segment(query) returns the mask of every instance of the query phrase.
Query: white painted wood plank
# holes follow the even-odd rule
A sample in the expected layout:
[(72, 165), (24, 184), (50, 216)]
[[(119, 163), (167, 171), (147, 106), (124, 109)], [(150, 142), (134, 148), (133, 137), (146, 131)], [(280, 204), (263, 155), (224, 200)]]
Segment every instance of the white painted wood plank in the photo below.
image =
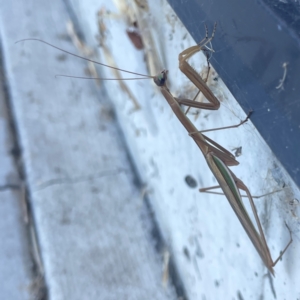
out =
[(12, 134), (9, 122), (3, 87), (1, 82), (0, 89), (0, 239), (1, 243), (0, 252), (0, 293), (2, 299), (21, 300), (32, 299), (36, 291), (33, 287), (34, 279), (30, 245), (28, 239), (28, 234), (24, 218), (24, 212), (22, 202), (22, 194), (20, 181), (12, 153), (14, 147)]
[[(257, 299), (261, 297), (268, 299), (275, 297), (291, 299), (300, 294), (297, 282), (299, 270), (299, 262), (297, 256), (299, 249), (298, 236), (299, 208), (289, 204), (292, 199), (300, 197), (298, 190), (250, 122), (238, 129), (212, 133), (208, 135), (227, 149), (243, 146), (243, 154), (238, 158), (240, 165), (232, 169), (248, 186), (253, 195), (260, 195), (280, 188), (284, 182), (288, 188), (278, 194), (255, 201), (274, 260), (288, 241), (289, 236), (284, 224), (285, 220), (292, 229), (295, 241), (282, 260), (275, 268), (276, 278), (272, 280), (265, 276), (266, 271), (262, 262), (224, 197), (219, 197), (198, 193), (196, 189), (190, 189), (184, 182), (185, 175), (192, 175), (199, 183), (199, 187), (214, 186), (216, 182), (199, 151), (172, 113), (162, 97), (151, 83), (138, 81), (128, 83), (130, 90), (138, 99), (142, 109), (134, 112), (132, 101), (116, 82), (107, 82), (106, 86), (114, 103), (130, 149), (142, 178), (151, 192), (151, 202), (174, 260), (178, 267), (188, 295), (189, 299), (223, 299), (225, 294), (228, 299), (240, 297)], [(109, 2), (73, 0), (74, 8), (81, 23), (83, 24), (92, 46), (99, 43), (93, 38), (99, 34), (97, 25), (96, 15), (100, 8), (108, 14), (102, 18), (106, 28), (106, 44), (118, 67), (140, 73), (147, 73), (143, 52), (138, 51), (131, 45), (125, 32), (129, 18), (135, 10), (123, 1), (115, 1), (121, 9), (117, 9)], [(175, 95), (184, 95), (191, 90), (190, 84), (179, 71), (177, 57), (180, 51), (195, 44), (164, 0), (157, 3), (149, 2), (150, 10), (140, 9), (137, 14), (141, 20), (147, 20), (149, 26), (140, 28), (143, 36), (150, 30), (155, 42), (147, 49), (150, 55), (158, 48), (162, 63), (158, 63), (161, 69), (169, 69), (170, 89)], [(196, 123), (197, 128), (208, 129), (237, 123), (246, 116), (219, 78), (212, 88), (221, 101), (220, 112), (208, 112), (202, 111)], [(206, 64), (202, 56), (194, 61), (194, 66), (198, 71)], [(199, 30), (204, 33), (203, 22), (199, 21)], [(112, 73), (108, 70), (105, 77), (113, 77)]]
[(0, 191), (0, 237), (1, 241), (0, 254), (0, 286), (1, 298), (6, 299), (19, 300), (32, 299), (34, 293), (35, 293), (33, 276), (32, 271), (33, 264), (28, 241), (20, 203), (21, 195), (19, 191), (13, 191), (8, 189)]
[(55, 79), (54, 75), (59, 73), (84, 74), (85, 63), (75, 60), (39, 43), (23, 43), (15, 45), (15, 41), (28, 37), (38, 37), (70, 51), (77, 51), (67, 37), (66, 24), (68, 17), (63, 1), (53, 1), (11, 1), (3, 3), (0, 10), (1, 16), (1, 37), (6, 63), (7, 79), (22, 151), (22, 155), (33, 215), (43, 263), (49, 299), (142, 299), (146, 296), (151, 299), (174, 299), (173, 289), (169, 287), (164, 288), (162, 284), (162, 263), (160, 255), (155, 251), (154, 242), (149, 233), (150, 217), (146, 214), (140, 191), (135, 184), (135, 179), (109, 104), (102, 91), (97, 90), (93, 82), (59, 79)]

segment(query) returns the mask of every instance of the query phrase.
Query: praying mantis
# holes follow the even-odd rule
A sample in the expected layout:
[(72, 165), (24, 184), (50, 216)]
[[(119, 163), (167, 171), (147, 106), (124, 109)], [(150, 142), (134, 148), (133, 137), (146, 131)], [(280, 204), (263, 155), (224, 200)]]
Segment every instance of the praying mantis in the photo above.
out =
[[(212, 189), (221, 188), (242, 225), (265, 265), (272, 275), (274, 275), (274, 267), (286, 251), (292, 242), (292, 235), (289, 227), (290, 240), (278, 258), (274, 262), (271, 256), (252, 196), (246, 185), (228, 168), (240, 164), (230, 152), (214, 141), (202, 133), (204, 132), (239, 127), (249, 119), (251, 111), (245, 119), (236, 125), (220, 128), (202, 131), (198, 130), (182, 110), (181, 105), (210, 110), (218, 110), (220, 106), (220, 102), (215, 96), (206, 84), (208, 74), (205, 80), (191, 67), (187, 60), (197, 52), (204, 51), (209, 65), (209, 55), (213, 50), (208, 47), (214, 37), (216, 24), (212, 34), (209, 38), (206, 29), (206, 37), (196, 45), (185, 50), (179, 54), (179, 68), (187, 77), (203, 94), (208, 101), (205, 103), (195, 102), (194, 100), (177, 98), (172, 95), (167, 86), (167, 79), (168, 71), (164, 70), (155, 76), (144, 75), (116, 68), (85, 58), (84, 59), (104, 66), (140, 76), (142, 78), (131, 78), (131, 80), (138, 79), (152, 79), (159, 88), (162, 94), (174, 113), (201, 151), (210, 169), (214, 175), (219, 185), (213, 187), (200, 189), (201, 192), (210, 192)], [(244, 206), (240, 190), (244, 191), (249, 200), (258, 230), (257, 230)], [(38, 40), (44, 43), (74, 56), (82, 58), (78, 55), (69, 52), (52, 45), (44, 41)], [(25, 39), (28, 40), (36, 40), (38, 39)]]
[[(203, 192), (220, 187), (223, 191), (230, 204), (264, 263), (272, 275), (274, 275), (274, 267), (281, 258), (292, 242), (291, 232), (287, 226), (290, 233), (290, 240), (278, 258), (274, 262), (271, 256), (251, 194), (247, 187), (228, 167), (239, 164), (231, 153), (221, 146), (197, 130), (181, 109), (180, 104), (192, 107), (213, 110), (217, 110), (220, 106), (220, 102), (213, 94), (199, 74), (188, 64), (187, 59), (196, 53), (204, 49), (209, 42), (213, 39), (216, 27), (216, 23), (211, 38), (205, 37), (198, 45), (190, 47), (179, 54), (179, 68), (205, 96), (209, 103), (196, 103), (192, 100), (187, 99), (181, 100), (173, 97), (166, 85), (167, 75), (167, 71), (163, 70), (157, 77), (154, 77), (154, 81), (160, 88), (163, 95), (172, 109), (176, 116), (188, 132), (200, 149), (205, 158), (208, 165), (220, 185), (199, 190)], [(244, 206), (239, 190), (245, 191), (250, 203), (258, 229), (258, 233), (252, 222)], [(226, 127), (217, 129), (225, 129), (237, 127), (246, 122), (250, 116), (251, 111), (245, 120), (236, 125)]]

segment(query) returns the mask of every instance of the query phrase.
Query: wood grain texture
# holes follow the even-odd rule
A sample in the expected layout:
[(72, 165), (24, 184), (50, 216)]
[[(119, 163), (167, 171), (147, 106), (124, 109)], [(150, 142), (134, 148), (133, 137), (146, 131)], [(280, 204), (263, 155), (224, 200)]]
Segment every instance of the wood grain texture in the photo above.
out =
[(33, 216), (44, 269), (44, 275), (50, 299), (144, 299), (145, 295), (150, 299), (171, 299), (175, 297), (172, 288), (164, 288), (162, 284), (162, 259), (155, 249), (155, 242), (150, 235), (151, 225), (151, 217), (146, 211), (139, 185), (138, 185), (109, 102), (105, 100), (106, 94), (91, 82), (55, 78), (56, 73), (84, 75), (85, 63), (78, 60), (72, 60), (67, 56), (41, 44), (30, 42), (14, 44), (17, 40), (30, 37), (38, 37), (70, 51), (77, 52), (67, 34), (66, 23), (70, 17), (62, 0), (50, 1), (6, 2), (1, 5), (1, 33), (7, 80), (19, 139), (22, 149), (22, 157)]

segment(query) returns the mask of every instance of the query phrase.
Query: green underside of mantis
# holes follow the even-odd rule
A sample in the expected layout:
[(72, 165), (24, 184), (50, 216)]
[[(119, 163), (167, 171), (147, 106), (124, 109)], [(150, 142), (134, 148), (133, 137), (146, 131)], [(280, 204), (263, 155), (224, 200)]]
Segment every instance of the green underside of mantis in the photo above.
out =
[[(241, 199), (240, 196), (240, 194), (232, 177), (225, 166), (223, 162), (215, 156), (212, 156), (215, 163), (217, 167), (230, 189), (233, 194), (235, 199)], [(241, 206), (244, 207), (242, 203), (241, 202)]]

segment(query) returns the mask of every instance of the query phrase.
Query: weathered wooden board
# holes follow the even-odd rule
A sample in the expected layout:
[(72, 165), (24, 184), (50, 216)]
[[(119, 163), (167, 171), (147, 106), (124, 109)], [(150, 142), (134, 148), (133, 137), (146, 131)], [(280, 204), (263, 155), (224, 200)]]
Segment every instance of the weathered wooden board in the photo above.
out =
[(1, 81), (0, 88), (0, 242), (0, 290), (1, 298), (6, 299), (19, 300), (32, 299), (35, 294), (34, 283), (35, 277), (32, 271), (33, 265), (31, 254), (31, 248), (28, 236), (27, 224), (25, 222), (26, 217), (24, 211), (23, 195), (17, 167), (14, 161), (13, 152), (15, 147), (14, 142), (13, 133), (10, 126), (10, 120), (5, 99), (5, 89)]
[[(263, 264), (225, 198), (198, 193), (197, 189), (190, 189), (185, 182), (185, 176), (190, 175), (198, 181), (199, 187), (212, 186), (216, 183), (199, 150), (174, 116), (155, 86), (150, 82), (139, 81), (126, 83), (129, 89), (138, 100), (141, 110), (134, 111), (132, 96), (122, 90), (118, 82), (107, 82), (106, 86), (115, 104), (116, 110), (130, 150), (143, 181), (151, 192), (150, 199), (165, 239), (168, 243), (172, 259), (176, 262), (189, 299), (223, 299), (225, 293), (231, 299), (241, 297), (245, 299), (263, 297), (270, 300), (276, 294), (278, 298), (294, 298), (300, 293), (297, 283), (299, 264), (297, 257), (299, 246), (297, 241), (299, 208), (294, 198), (299, 198), (299, 192), (250, 122), (238, 129), (212, 133), (208, 135), (230, 150), (242, 146), (242, 154), (238, 159), (241, 165), (232, 169), (246, 184), (254, 195), (260, 195), (282, 187), (284, 182), (287, 188), (280, 193), (255, 201), (273, 257), (275, 258), (288, 241), (289, 235), (284, 225), (284, 220), (288, 223), (294, 234), (295, 241), (282, 260), (275, 268), (276, 277), (273, 281), (268, 278)], [(96, 17), (99, 9), (105, 38), (102, 37), (101, 61), (111, 64), (112, 58), (120, 68), (138, 72), (144, 74), (148, 72), (145, 57), (153, 62), (154, 68), (149, 70), (152, 75), (164, 68), (169, 70), (169, 88), (177, 96), (185, 96), (192, 90), (192, 86), (179, 71), (177, 56), (183, 49), (195, 44), (176, 17), (165, 1), (153, 2), (132, 1), (132, 6), (127, 4), (131, 1), (114, 1), (115, 6), (109, 2), (72, 0), (73, 9), (87, 37), (90, 46), (96, 47), (100, 42), (95, 37), (100, 35)], [(196, 124), (197, 128), (206, 129), (238, 123), (245, 115), (224, 85), (216, 73), (211, 87), (221, 101), (221, 109), (217, 112), (207, 112), (202, 110)], [(138, 23), (142, 36), (146, 42), (145, 51), (138, 51), (127, 38), (126, 30), (134, 19)], [(194, 68), (205, 73), (205, 59), (199, 55), (193, 62)], [(204, 38), (204, 20), (195, 20), (198, 24)], [(109, 69), (103, 77), (114, 77)], [(133, 3), (141, 4), (138, 9)], [(213, 24), (208, 24), (211, 32)], [(217, 30), (215, 39), (219, 38)]]
[(162, 257), (155, 249), (155, 241), (151, 235), (151, 216), (147, 213), (139, 185), (136, 179), (124, 145), (122, 135), (117, 127), (110, 103), (105, 99), (106, 95), (91, 82), (73, 80), (57, 79), (53, 76), (59, 73), (84, 74), (85, 62), (75, 60), (39, 43), (30, 42), (14, 44), (18, 40), (30, 37), (37, 37), (74, 52), (76, 51), (66, 31), (66, 24), (70, 16), (62, 0), (52, 1), (9, 1), (1, 4), (1, 40), (5, 59), (6, 77), (20, 144), (22, 148), (22, 157), (31, 207), (44, 269), (45, 282), (48, 289), (49, 299), (137, 299), (164, 299), (175, 298), (172, 287), (162, 287)]

